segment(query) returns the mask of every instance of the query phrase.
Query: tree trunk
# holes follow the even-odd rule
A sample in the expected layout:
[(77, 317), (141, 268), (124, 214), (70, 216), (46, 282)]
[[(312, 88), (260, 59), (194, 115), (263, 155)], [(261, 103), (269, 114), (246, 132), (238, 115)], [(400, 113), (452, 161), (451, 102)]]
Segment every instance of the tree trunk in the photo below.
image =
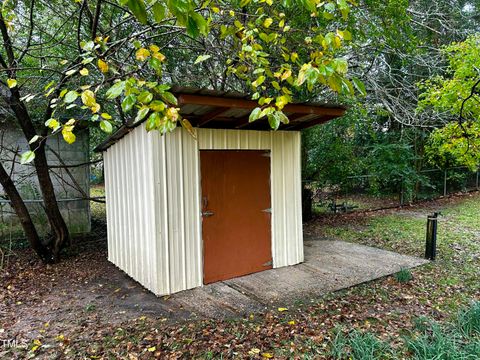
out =
[(9, 175), (1, 162), (0, 165), (0, 182), (9, 199), (14, 210), (20, 221), (26, 236), (32, 248), (44, 262), (50, 262), (53, 260), (51, 252), (44, 245), (41, 241), (27, 208), (24, 202)]
[(60, 251), (62, 250), (69, 240), (69, 234), (68, 229), (59, 209), (54, 189), (49, 172), (44, 143), (42, 143), (35, 153), (36, 154), (34, 162), (36, 171), (43, 200), (45, 212), (49, 221), (50, 227), (55, 236), (53, 239), (51, 244), (48, 244), (52, 253), (54, 262), (58, 261)]
[[(60, 252), (70, 239), (68, 229), (59, 209), (50, 175), (45, 149), (45, 143), (36, 141), (30, 145), (31, 150), (35, 152), (35, 158), (34, 163), (44, 204), (44, 208), (49, 222), (50, 228), (54, 236), (50, 243), (46, 245), (50, 248), (54, 262), (58, 261)], [(28, 142), (36, 135), (36, 131), (34, 127), (33, 122), (28, 112), (23, 103), (19, 100), (20, 98), (17, 88), (11, 89), (12, 96), (9, 99), (9, 104), (14, 113)]]

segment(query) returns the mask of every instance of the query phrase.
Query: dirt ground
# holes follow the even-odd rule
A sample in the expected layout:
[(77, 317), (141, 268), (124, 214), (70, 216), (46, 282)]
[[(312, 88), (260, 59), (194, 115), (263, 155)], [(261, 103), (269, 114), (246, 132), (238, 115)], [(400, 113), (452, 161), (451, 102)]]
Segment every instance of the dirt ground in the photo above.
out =
[[(474, 299), (480, 299), (480, 292), (478, 288), (480, 227), (476, 223), (456, 231), (455, 226), (472, 223), (460, 207), (466, 200), (473, 220), (480, 215), (478, 209), (479, 195), (470, 195), (421, 204), (400, 210), (349, 214), (318, 218), (305, 226), (305, 238), (342, 239), (385, 248), (411, 255), (421, 256), (424, 236), (424, 220), (427, 213), (440, 209), (451, 208), (444, 216), (452, 240), (441, 245), (438, 254), (446, 259), (414, 271), (412, 280), (404, 285), (389, 277), (340, 292), (298, 302), (262, 309), (256, 314), (240, 316), (237, 320), (223, 319), (201, 320), (180, 306), (166, 306), (169, 297), (159, 300), (155, 296), (127, 277), (106, 260), (106, 244), (104, 239), (79, 241), (65, 254), (61, 263), (48, 267), (39, 262), (30, 250), (17, 250), (0, 273), (0, 340), (15, 340), (17, 347), (0, 347), (0, 358), (23, 358), (27, 357), (50, 358), (168, 358), (267, 357), (272, 354), (279, 358), (295, 358), (294, 354), (320, 354), (332, 338), (332, 331), (339, 325), (371, 331), (384, 338), (393, 337), (391, 341), (394, 345), (404, 329), (409, 327), (416, 316), (428, 316), (438, 320), (447, 319), (458, 307)], [(420, 242), (410, 242), (414, 238), (421, 238)], [(397, 226), (391, 227), (392, 221), (398, 221)]]

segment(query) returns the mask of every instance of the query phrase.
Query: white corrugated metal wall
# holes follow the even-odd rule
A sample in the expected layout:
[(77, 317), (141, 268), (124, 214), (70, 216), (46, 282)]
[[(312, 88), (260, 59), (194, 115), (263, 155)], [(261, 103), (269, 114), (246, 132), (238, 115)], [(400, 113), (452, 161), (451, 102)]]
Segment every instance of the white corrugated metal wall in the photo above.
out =
[(158, 278), (160, 274), (153, 270), (160, 259), (156, 250), (156, 227), (155, 223), (156, 201), (154, 196), (156, 180), (154, 174), (155, 169), (153, 147), (153, 137), (140, 129), (131, 133), (109, 149), (104, 154), (105, 180), (108, 233), (108, 259), (152, 292), (157, 293), (158, 289)]
[(107, 194), (107, 220), (109, 224), (109, 260), (156, 294), (163, 295), (201, 286), (203, 277), (201, 230), (201, 198), (199, 150), (271, 150), (272, 202), (272, 247), (273, 267), (279, 267), (297, 264), (303, 261), (303, 246), (301, 208), (300, 132), (268, 132), (235, 130), (197, 129), (197, 141), (181, 128), (163, 137), (156, 132), (148, 133), (142, 125), (107, 150), (104, 156)]

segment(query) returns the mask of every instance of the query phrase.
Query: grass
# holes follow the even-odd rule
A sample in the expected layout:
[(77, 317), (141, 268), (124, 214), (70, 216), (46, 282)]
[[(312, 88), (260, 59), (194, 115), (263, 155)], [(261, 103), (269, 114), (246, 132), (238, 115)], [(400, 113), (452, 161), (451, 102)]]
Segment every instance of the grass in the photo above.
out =
[[(322, 236), (329, 238), (335, 238), (381, 248), (415, 256), (423, 257), (425, 249), (426, 218), (429, 213), (438, 210), (442, 210), (442, 215), (439, 219), (438, 228), (437, 251), (437, 260), (422, 269), (421, 274), (431, 278), (432, 295), (436, 296), (446, 293), (452, 297), (439, 305), (444, 311), (446, 307), (451, 307), (450, 311), (456, 311), (460, 305), (465, 305), (478, 290), (478, 280), (480, 276), (480, 195), (475, 195), (463, 199), (458, 203), (437, 205), (436, 208), (418, 209), (409, 209), (363, 219), (353, 224), (325, 226), (321, 229)], [(464, 289), (461, 291), (451, 291), (456, 287)]]
[[(90, 203), (92, 218), (105, 221), (106, 219), (106, 207), (104, 203), (100, 203), (92, 201)], [(90, 188), (90, 196), (93, 197), (101, 197), (105, 196), (105, 189), (103, 185), (95, 185)]]
[(400, 283), (406, 283), (413, 279), (413, 276), (410, 270), (408, 269), (402, 269), (394, 275), (395, 279)]
[(369, 360), (380, 359), (395, 359), (408, 357), (414, 359), (433, 359), (437, 360), (444, 359), (478, 359), (480, 355), (480, 304), (478, 302), (459, 312), (456, 319), (453, 323), (441, 324), (425, 319), (418, 320), (416, 327), (403, 338), (400, 346), (393, 348), (388, 341), (382, 340), (370, 333), (354, 330), (345, 334), (343, 331), (339, 330), (331, 345), (330, 356), (336, 359)]

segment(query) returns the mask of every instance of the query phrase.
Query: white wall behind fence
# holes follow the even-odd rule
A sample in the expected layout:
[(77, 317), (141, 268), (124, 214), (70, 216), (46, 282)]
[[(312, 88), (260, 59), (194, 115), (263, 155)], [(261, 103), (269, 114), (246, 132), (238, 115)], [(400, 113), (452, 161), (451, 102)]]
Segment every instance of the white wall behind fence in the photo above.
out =
[(157, 132), (147, 133), (141, 125), (105, 152), (105, 165), (109, 251), (109, 260), (156, 294), (163, 295), (201, 286), (203, 281), (203, 263), (201, 233), (201, 199), (199, 150), (271, 150), (272, 232), (272, 245), (273, 267), (279, 267), (297, 264), (303, 261), (303, 240), (302, 236), (300, 138), (300, 132), (268, 132), (233, 130), (197, 129), (197, 141), (181, 128), (172, 133), (161, 137)]

